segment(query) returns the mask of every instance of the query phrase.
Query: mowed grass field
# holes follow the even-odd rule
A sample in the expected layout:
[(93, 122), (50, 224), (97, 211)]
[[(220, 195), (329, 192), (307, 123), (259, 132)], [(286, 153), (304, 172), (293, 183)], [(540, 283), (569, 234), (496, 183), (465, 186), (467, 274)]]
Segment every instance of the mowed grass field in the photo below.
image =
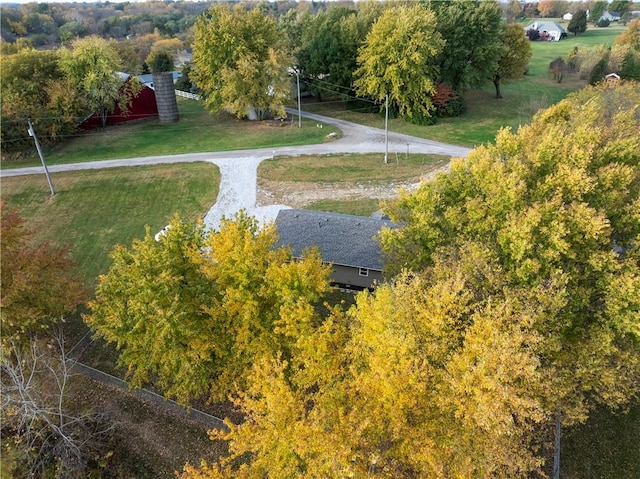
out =
[(2, 178), (1, 197), (9, 207), (16, 207), (27, 220), (36, 240), (45, 241), (58, 245), (69, 244), (72, 249), (72, 256), (88, 287), (95, 286), (98, 275), (106, 272), (111, 261), (109, 255), (116, 244), (130, 245), (134, 238), (142, 238), (145, 234), (145, 226), (149, 226), (152, 235), (160, 230), (177, 211), (182, 218), (193, 220), (203, 216), (216, 201), (220, 177), (218, 167), (208, 163), (183, 163), (171, 165), (103, 169), (51, 174), (57, 193), (52, 199), (44, 175), (34, 175)]
[[(604, 28), (595, 28), (590, 25), (586, 32), (577, 36), (569, 34), (568, 38), (558, 42), (531, 42), (533, 53), (526, 76), (520, 80), (503, 83), (501, 87), (503, 99), (496, 99), (494, 86), (489, 81), (483, 89), (467, 91), (464, 95), (467, 105), (467, 112), (458, 118), (439, 118), (437, 124), (429, 126), (414, 125), (400, 118), (389, 119), (389, 130), (463, 146), (474, 147), (493, 141), (497, 132), (504, 127), (516, 129), (521, 125), (529, 123), (536, 112), (541, 108), (545, 108), (561, 100), (568, 94), (585, 86), (586, 82), (575, 77), (566, 77), (559, 85), (548, 73), (549, 63), (558, 56), (566, 57), (573, 48), (590, 48), (599, 45), (610, 45), (627, 28), (617, 25)], [(321, 102), (309, 97), (302, 106), (305, 110), (384, 129), (384, 115), (364, 112), (349, 108), (348, 102), (333, 99)]]

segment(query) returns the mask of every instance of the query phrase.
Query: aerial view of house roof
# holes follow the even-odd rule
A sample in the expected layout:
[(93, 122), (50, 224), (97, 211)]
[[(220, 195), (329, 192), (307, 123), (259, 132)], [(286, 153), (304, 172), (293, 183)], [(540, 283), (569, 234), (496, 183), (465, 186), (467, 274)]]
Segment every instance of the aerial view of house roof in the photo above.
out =
[(297, 209), (286, 209), (279, 212), (275, 222), (279, 237), (277, 246), (292, 245), (294, 257), (300, 257), (303, 250), (312, 246), (318, 246), (324, 263), (365, 268), (382, 271), (381, 249), (376, 238), (381, 230), (386, 227), (395, 228), (395, 224), (389, 220), (366, 217)]

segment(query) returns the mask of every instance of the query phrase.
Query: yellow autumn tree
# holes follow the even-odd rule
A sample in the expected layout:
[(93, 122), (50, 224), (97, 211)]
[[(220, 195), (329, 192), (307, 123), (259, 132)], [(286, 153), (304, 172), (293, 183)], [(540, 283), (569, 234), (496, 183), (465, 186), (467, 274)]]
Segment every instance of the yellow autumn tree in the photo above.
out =
[(241, 390), (256, 358), (273, 351), (289, 351), (290, 338), (307, 333), (318, 324), (304, 318), (291, 317), (289, 322), (281, 320), (281, 311), (306, 307), (317, 302), (329, 290), (327, 266), (323, 266), (317, 253), (311, 252), (301, 261), (293, 261), (290, 250), (274, 248), (276, 238), (273, 225), (261, 229), (256, 220), (242, 213), (232, 220), (223, 221), (219, 231), (205, 232), (202, 224), (185, 223), (175, 216), (167, 232), (156, 241), (148, 232), (144, 239), (135, 241), (130, 249), (121, 245), (112, 254), (114, 261), (108, 273), (100, 277), (95, 300), (90, 303), (91, 313), (84, 318), (96, 335), (115, 345), (120, 352), (119, 364), (127, 368), (133, 387), (155, 382), (168, 397), (174, 397), (184, 404), (205, 394), (222, 399)]
[[(384, 233), (382, 240), (395, 281), (381, 286), (372, 294), (362, 293), (349, 311), (332, 310), (321, 326), (292, 342), (289, 355), (265, 354), (255, 365), (246, 391), (237, 398), (246, 420), (215, 436), (229, 440), (231, 456), (214, 465), (186, 466), (182, 479), (200, 478), (454, 477), (524, 478), (545, 471), (544, 440), (558, 413), (566, 426), (584, 421), (596, 405), (620, 407), (637, 394), (640, 381), (640, 125), (638, 84), (624, 83), (614, 89), (604, 86), (582, 90), (541, 113), (516, 133), (503, 130), (493, 144), (477, 148), (467, 159), (454, 162), (450, 175), (442, 175), (386, 207), (402, 227)], [(312, 310), (289, 311), (282, 317), (314, 317)]]

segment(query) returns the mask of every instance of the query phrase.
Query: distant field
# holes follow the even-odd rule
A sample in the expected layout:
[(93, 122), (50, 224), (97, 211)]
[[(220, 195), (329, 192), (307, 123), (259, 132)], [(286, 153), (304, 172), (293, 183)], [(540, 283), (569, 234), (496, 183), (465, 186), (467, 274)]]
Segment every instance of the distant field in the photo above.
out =
[[(464, 96), (468, 106), (467, 112), (460, 117), (440, 119), (436, 125), (428, 126), (414, 125), (401, 119), (390, 119), (389, 130), (449, 143), (472, 147), (492, 141), (500, 128), (509, 127), (516, 129), (520, 125), (529, 123), (536, 111), (549, 106), (559, 101), (569, 93), (583, 87), (586, 83), (577, 79), (567, 78), (559, 84), (548, 75), (548, 64), (558, 56), (565, 57), (574, 47), (583, 48), (604, 44), (610, 45), (626, 27), (612, 26), (605, 28), (595, 28), (590, 26), (586, 32), (577, 36), (571, 36), (559, 42), (532, 42), (533, 56), (530, 62), (528, 74), (521, 80), (502, 84), (503, 99), (496, 99), (494, 86), (488, 82), (485, 88), (467, 92)], [(364, 113), (348, 109), (347, 103), (340, 101), (319, 102), (309, 99), (304, 105), (305, 110), (384, 129), (384, 116), (379, 114)]]
[[(271, 126), (265, 122), (254, 122), (239, 120), (233, 116), (225, 113), (213, 115), (206, 111), (197, 101), (178, 98), (180, 120), (176, 123), (162, 124), (156, 119), (146, 120), (113, 126), (79, 134), (51, 148), (45, 148), (45, 157), (48, 164), (72, 163), (99, 160), (201, 152), (323, 143), (330, 132), (339, 132), (339, 129), (326, 125), (321, 129), (316, 127), (317, 121), (303, 121), (301, 129), (297, 128), (297, 121), (287, 126)], [(3, 168), (40, 165), (35, 146), (29, 155), (18, 161), (2, 161)]]

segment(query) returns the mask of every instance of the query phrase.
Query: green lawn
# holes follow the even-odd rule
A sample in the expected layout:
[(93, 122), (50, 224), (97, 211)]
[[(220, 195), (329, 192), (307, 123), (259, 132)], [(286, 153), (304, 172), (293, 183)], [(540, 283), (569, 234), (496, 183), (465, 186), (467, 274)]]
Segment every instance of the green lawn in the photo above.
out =
[(380, 201), (376, 199), (353, 199), (349, 200), (321, 200), (313, 202), (305, 206), (305, 209), (328, 212), (364, 216), (371, 216), (372, 214), (380, 209)]
[(94, 287), (98, 275), (106, 272), (110, 263), (109, 253), (116, 244), (130, 245), (134, 238), (142, 238), (145, 234), (145, 225), (149, 226), (152, 234), (160, 230), (177, 211), (182, 217), (193, 220), (204, 215), (216, 201), (219, 183), (219, 169), (210, 163), (188, 163), (171, 165), (93, 170), (53, 174), (52, 178), (58, 193), (52, 200), (43, 174), (3, 178), (1, 196), (8, 206), (17, 207), (23, 216), (29, 220), (29, 228), (35, 231), (38, 240), (46, 240), (58, 245), (71, 244), (72, 255), (88, 287)]
[(381, 160), (381, 154), (348, 154), (344, 155), (325, 155), (321, 156), (277, 157), (273, 160), (264, 161), (258, 167), (258, 177), (269, 181), (309, 182), (384, 182), (417, 178), (436, 168), (444, 165), (449, 161), (449, 157), (437, 155), (409, 154), (408, 158), (401, 154), (398, 164), (394, 159), (385, 164)]
[[(78, 134), (68, 140), (49, 148), (45, 148), (44, 155), (48, 164), (57, 164), (134, 157), (269, 147), (311, 144), (327, 141), (327, 135), (333, 132), (340, 133), (339, 129), (326, 125), (321, 129), (316, 127), (317, 121), (303, 121), (302, 128), (297, 128), (297, 120), (285, 126), (275, 126), (271, 123), (240, 120), (226, 113), (210, 114), (196, 101), (178, 98), (180, 120), (176, 123), (162, 124), (156, 119), (151, 119), (117, 125)], [(35, 147), (17, 160), (3, 158), (2, 164), (3, 168), (40, 165)]]
[(565, 478), (588, 479), (636, 479), (640, 477), (640, 401), (636, 398), (630, 405), (628, 413), (613, 413), (605, 408), (600, 408), (593, 412), (587, 423), (563, 431), (561, 459), (561, 477)]

